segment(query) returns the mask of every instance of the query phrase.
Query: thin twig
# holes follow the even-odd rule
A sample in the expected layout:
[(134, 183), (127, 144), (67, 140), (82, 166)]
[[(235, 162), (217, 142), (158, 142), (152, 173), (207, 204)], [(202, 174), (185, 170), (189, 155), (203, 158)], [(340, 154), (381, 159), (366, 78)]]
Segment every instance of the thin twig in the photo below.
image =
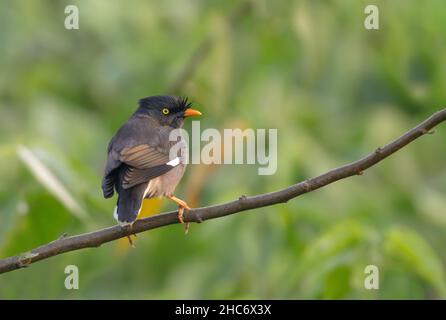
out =
[[(184, 213), (184, 221), (199, 223), (206, 220), (213, 219), (248, 210), (286, 202), (301, 195), (328, 185), (334, 182), (351, 176), (360, 175), (366, 170), (389, 156), (423, 135), (432, 133), (431, 129), (440, 123), (446, 120), (446, 109), (443, 109), (430, 117), (414, 128), (410, 130), (397, 139), (386, 145), (378, 148), (368, 155), (361, 159), (278, 191), (254, 196), (241, 196), (238, 200), (218, 205), (194, 209)], [(128, 236), (129, 230), (118, 225), (85, 234), (68, 237), (62, 237), (50, 243), (39, 247), (27, 253), (0, 260), (0, 274), (21, 268), (26, 267), (35, 262), (68, 252), (85, 248), (98, 247), (102, 244)], [(157, 215), (136, 221), (130, 233), (134, 234), (169, 225), (178, 223), (177, 211)]]

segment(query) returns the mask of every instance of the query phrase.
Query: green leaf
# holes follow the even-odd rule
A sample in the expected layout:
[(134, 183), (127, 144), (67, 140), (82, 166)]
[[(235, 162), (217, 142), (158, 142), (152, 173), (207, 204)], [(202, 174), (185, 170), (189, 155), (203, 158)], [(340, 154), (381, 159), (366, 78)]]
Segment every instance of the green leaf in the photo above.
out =
[(324, 292), (334, 281), (330, 275), (336, 269), (349, 266), (358, 259), (358, 252), (362, 249), (362, 245), (369, 242), (373, 231), (355, 221), (348, 220), (338, 223), (320, 236), (312, 241), (305, 250), (301, 259), (297, 265), (296, 269), (292, 271), (289, 277), (289, 290), (293, 292), (296, 291), (296, 284), (300, 287), (306, 298), (313, 297), (321, 295), (329, 297), (334, 296), (340, 296), (346, 293), (350, 287), (349, 280), (346, 280), (345, 275), (339, 279), (340, 283), (335, 288), (331, 288), (329, 293)]
[(444, 269), (440, 258), (435, 252), (428, 242), (421, 237), (417, 232), (406, 228), (398, 227), (393, 227), (388, 233), (385, 240), (385, 250), (387, 254), (401, 262), (403, 266), (418, 275), (431, 285), (438, 293), (442, 298), (446, 297), (446, 287)]
[(325, 280), (325, 289), (322, 296), (326, 299), (340, 299), (344, 297), (349, 293), (350, 289), (350, 279), (352, 272), (351, 268), (344, 266), (339, 266), (332, 271), (328, 274)]

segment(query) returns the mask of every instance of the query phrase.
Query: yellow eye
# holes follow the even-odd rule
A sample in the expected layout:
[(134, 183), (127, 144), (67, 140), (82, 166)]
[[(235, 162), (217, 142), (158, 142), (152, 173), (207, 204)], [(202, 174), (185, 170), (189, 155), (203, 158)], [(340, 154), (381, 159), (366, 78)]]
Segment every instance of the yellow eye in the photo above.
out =
[(169, 110), (168, 108), (164, 108), (162, 111), (162, 112), (164, 115), (168, 115), (170, 111)]

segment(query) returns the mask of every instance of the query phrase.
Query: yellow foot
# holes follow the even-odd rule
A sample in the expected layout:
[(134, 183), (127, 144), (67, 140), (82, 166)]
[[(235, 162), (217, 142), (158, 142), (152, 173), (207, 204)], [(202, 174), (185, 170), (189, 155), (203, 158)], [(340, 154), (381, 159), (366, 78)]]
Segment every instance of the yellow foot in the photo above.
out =
[[(183, 226), (184, 224), (185, 234), (188, 234), (190, 223), (186, 222), (184, 222), (183, 216), (185, 207), (181, 206), (179, 206), (178, 211), (178, 218), (181, 224), (182, 222)], [(190, 209), (188, 206), (187, 209)]]
[[(129, 224), (129, 229), (128, 227), (129, 234), (127, 236), (129, 243), (132, 248), (136, 248), (136, 247), (132, 238), (131, 232), (132, 234), (133, 225), (136, 220), (134, 221), (133, 222)], [(133, 235), (135, 238), (136, 240), (136, 234), (133, 234)]]
[(185, 230), (185, 234), (188, 234), (190, 223), (188, 222), (184, 222), (184, 217), (183, 219), (184, 211), (185, 209), (189, 210), (191, 209), (184, 200), (182, 200), (172, 195), (173, 196), (169, 196), (168, 198), (174, 201), (179, 205), (178, 212), (178, 218), (181, 224), (182, 223), (184, 226)]
[(132, 248), (136, 248), (136, 247), (132, 239), (131, 235), (128, 235), (127, 237), (130, 245)]

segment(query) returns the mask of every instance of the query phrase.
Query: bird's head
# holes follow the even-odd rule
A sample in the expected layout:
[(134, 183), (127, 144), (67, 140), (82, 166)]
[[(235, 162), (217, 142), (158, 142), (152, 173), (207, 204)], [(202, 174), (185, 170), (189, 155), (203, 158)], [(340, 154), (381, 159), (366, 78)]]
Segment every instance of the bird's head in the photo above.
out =
[(162, 126), (170, 126), (174, 128), (178, 128), (182, 127), (185, 118), (191, 116), (197, 116), (202, 114), (198, 111), (191, 108), (192, 104), (188, 101), (187, 97), (166, 96), (155, 96), (144, 98), (139, 100), (139, 107), (135, 114), (144, 114), (159, 122)]

